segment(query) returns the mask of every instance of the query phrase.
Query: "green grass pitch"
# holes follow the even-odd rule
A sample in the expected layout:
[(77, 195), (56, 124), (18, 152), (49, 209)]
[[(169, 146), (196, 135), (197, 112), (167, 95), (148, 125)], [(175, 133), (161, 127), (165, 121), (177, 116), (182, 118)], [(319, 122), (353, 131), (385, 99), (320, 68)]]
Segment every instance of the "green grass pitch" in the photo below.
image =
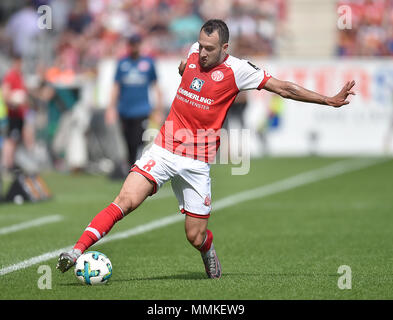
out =
[[(233, 176), (229, 165), (213, 165), (211, 170), (213, 212), (208, 224), (214, 235), (214, 243), (223, 268), (223, 277), (219, 280), (207, 279), (199, 253), (185, 239), (183, 220), (130, 237), (96, 244), (93, 249), (105, 253), (113, 263), (113, 276), (106, 285), (93, 287), (80, 284), (71, 270), (63, 275), (55, 269), (57, 257), (0, 276), (0, 299), (130, 299), (134, 300), (227, 299), (239, 300), (292, 299), (393, 299), (393, 271), (393, 160), (386, 160), (367, 167), (346, 171), (331, 177), (317, 180), (263, 196), (236, 202), (236, 194), (262, 186), (268, 186), (293, 176), (325, 167), (343, 160), (349, 163), (351, 159), (310, 157), (306, 158), (268, 158), (252, 161), (249, 175)], [(15, 225), (44, 216), (62, 215), (61, 221), (0, 235), (0, 270), (57, 249), (73, 245), (96, 213), (109, 204), (120, 189), (122, 182), (113, 182), (104, 177), (84, 175), (74, 176), (56, 173), (47, 173), (42, 176), (54, 194), (54, 198), (50, 201), (20, 205), (0, 204), (0, 228)], [(179, 212), (177, 202), (168, 183), (153, 197), (116, 225), (107, 237)], [(338, 268), (342, 265), (350, 266), (352, 273), (352, 289), (338, 289)], [(39, 289), (37, 283), (42, 274), (37, 272), (40, 265), (49, 265), (52, 281), (50, 290)], [(214, 202), (232, 196), (235, 203), (214, 211)]]

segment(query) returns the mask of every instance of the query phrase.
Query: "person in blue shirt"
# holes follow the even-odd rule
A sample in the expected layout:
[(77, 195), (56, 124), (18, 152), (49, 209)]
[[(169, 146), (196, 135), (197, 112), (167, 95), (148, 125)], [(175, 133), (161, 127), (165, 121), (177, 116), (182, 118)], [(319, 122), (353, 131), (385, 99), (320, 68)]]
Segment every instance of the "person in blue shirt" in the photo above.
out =
[[(154, 59), (147, 56), (141, 55), (140, 50), (142, 40), (139, 35), (134, 35), (128, 39), (129, 49), (129, 56), (119, 60), (117, 65), (110, 103), (106, 111), (105, 118), (107, 126), (113, 124), (119, 119), (123, 135), (127, 145), (129, 165), (132, 165), (136, 160), (138, 148), (142, 145), (142, 135), (147, 126), (149, 119), (156, 123), (157, 127), (161, 125), (163, 121), (163, 113), (162, 94), (157, 82), (157, 77)], [(154, 109), (149, 98), (149, 90), (152, 89), (155, 95), (155, 107)]]

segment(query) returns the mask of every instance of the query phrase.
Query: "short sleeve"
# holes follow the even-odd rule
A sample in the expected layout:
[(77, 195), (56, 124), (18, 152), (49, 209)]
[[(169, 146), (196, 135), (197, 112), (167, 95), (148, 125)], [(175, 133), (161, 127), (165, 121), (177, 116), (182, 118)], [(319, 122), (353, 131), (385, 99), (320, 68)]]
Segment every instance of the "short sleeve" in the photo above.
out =
[(255, 89), (260, 90), (264, 87), (265, 83), (271, 78), (270, 74), (264, 70), (256, 66), (252, 63), (246, 60), (240, 60), (239, 66), (236, 71), (235, 76), (237, 86), (240, 91), (247, 90)]
[(121, 70), (120, 68), (121, 62), (120, 60), (117, 64), (116, 70), (115, 72), (115, 76), (114, 78), (115, 82), (119, 83), (120, 81), (121, 83)]
[(191, 54), (199, 52), (199, 43), (197, 42), (195, 42), (191, 47), (188, 53), (187, 59), (188, 58), (189, 58)]
[(150, 71), (150, 82), (153, 82), (157, 80), (157, 76), (155, 64), (153, 60), (150, 61), (151, 66)]

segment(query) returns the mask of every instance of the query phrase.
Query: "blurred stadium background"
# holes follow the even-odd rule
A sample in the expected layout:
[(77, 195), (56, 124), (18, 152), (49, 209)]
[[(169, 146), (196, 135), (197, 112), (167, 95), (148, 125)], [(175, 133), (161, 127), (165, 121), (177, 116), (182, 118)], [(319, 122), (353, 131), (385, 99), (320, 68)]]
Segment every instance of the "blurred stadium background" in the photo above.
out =
[[(289, 80), (326, 95), (335, 95), (346, 81), (354, 79), (356, 96), (351, 97), (350, 105), (337, 109), (288, 101), (267, 92), (248, 92), (243, 122), (232, 116), (228, 127), (250, 129), (251, 174), (243, 177), (230, 177), (229, 170), (217, 165), (212, 170), (214, 199), (223, 199), (238, 192), (281, 181), (308, 171), (331, 165), (341, 173), (350, 168), (353, 159), (361, 161), (366, 157), (389, 159), (393, 153), (393, 0), (156, 0), (1, 0), (0, 5), (0, 80), (9, 71), (13, 52), (22, 57), (24, 78), (28, 89), (30, 148), (19, 146), (16, 162), (25, 172), (41, 172), (55, 196), (52, 201), (18, 207), (12, 204), (1, 204), (0, 209), (1, 236), (8, 238), (0, 254), (0, 280), (12, 290), (0, 292), (6, 298), (33, 298), (32, 291), (40, 298), (86, 298), (87, 291), (73, 287), (72, 275), (62, 278), (56, 273), (56, 281), (64, 286), (47, 294), (36, 289), (37, 271), (23, 268), (50, 259), (53, 268), (57, 254), (54, 250), (72, 244), (94, 214), (111, 200), (120, 187), (120, 182), (110, 182), (106, 178), (116, 162), (125, 160), (125, 149), (118, 127), (104, 127), (104, 112), (107, 107), (117, 59), (126, 54), (126, 38), (136, 33), (143, 36), (143, 51), (156, 59), (159, 83), (164, 94), (167, 113), (180, 80), (177, 70), (180, 60), (197, 39), (201, 24), (210, 17), (226, 20), (230, 30), (230, 53), (248, 59), (281, 80)], [(217, 214), (211, 222), (216, 231), (218, 248), (223, 257), (224, 277), (219, 287), (203, 281), (199, 257), (192, 255), (179, 226), (169, 226), (173, 232), (158, 231), (118, 246), (108, 242), (98, 248), (110, 256), (118, 276), (114, 275), (109, 298), (153, 299), (188, 299), (335, 298), (391, 298), (391, 269), (386, 256), (391, 255), (391, 188), (392, 164), (388, 161), (379, 166), (279, 195), (259, 201), (255, 200), (226, 208), (225, 215)], [(168, 186), (138, 211), (145, 212), (123, 222), (111, 232), (126, 231), (175, 211), (178, 206)], [(344, 262), (360, 270), (358, 289), (345, 296), (337, 289), (336, 270)], [(39, 29), (37, 22), (41, 14), (36, 11), (43, 5), (49, 5), (52, 13), (52, 29)], [(28, 227), (23, 223), (54, 213), (61, 215), (38, 229)], [(2, 139), (7, 125), (7, 107), (0, 97), (0, 110)], [(344, 12), (349, 13), (350, 28), (339, 28)], [(250, 246), (256, 252), (246, 267), (243, 262)], [(22, 282), (14, 272), (20, 270), (31, 282)], [(245, 235), (244, 240), (233, 246), (228, 240)], [(192, 293), (182, 281), (192, 281), (194, 285)], [(98, 298), (108, 298), (105, 291), (96, 292)], [(20, 223), (24, 232), (11, 233)], [(353, 170), (363, 167), (355, 160)], [(3, 181), (11, 178), (3, 171)], [(158, 124), (151, 122), (149, 127), (157, 128)], [(122, 250), (132, 252), (125, 257)], [(173, 257), (175, 249), (181, 256)], [(147, 247), (141, 253), (138, 246)], [(169, 250), (166, 241), (173, 244)]]
[[(135, 33), (143, 35), (144, 40), (142, 52), (156, 58), (160, 85), (164, 93), (165, 107), (169, 109), (180, 79), (177, 73), (177, 65), (197, 36), (203, 21), (212, 17), (223, 18), (230, 28), (230, 50), (235, 55), (249, 59), (279, 79), (290, 80), (326, 95), (334, 95), (346, 80), (355, 79), (357, 96), (353, 97), (351, 105), (337, 112), (327, 108), (295, 103), (267, 93), (249, 92), (242, 125), (251, 130), (251, 154), (255, 157), (266, 155), (366, 155), (392, 154), (393, 138), (393, 77), (391, 57), (393, 53), (393, 2), (388, 0), (363, 1), (251, 0), (207, 1), (159, 0), (142, 1), (130, 0), (33, 1), (5, 0), (0, 3), (1, 26), (0, 35), (0, 78), (10, 69), (11, 52), (15, 52), (23, 57), (24, 76), (29, 91), (30, 125), (34, 140), (28, 149), (20, 148), (17, 159), (24, 168), (35, 171), (53, 167), (59, 170), (84, 170), (104, 173), (110, 169), (113, 162), (125, 158), (125, 150), (116, 128), (104, 128), (103, 113), (108, 104), (116, 60), (126, 54), (126, 38)], [(37, 19), (44, 13), (37, 8), (48, 4), (51, 9), (51, 29), (39, 29)], [(338, 25), (344, 5), (350, 8), (350, 29), (339, 30)], [(0, 103), (3, 128), (6, 124), (6, 104)], [(241, 126), (232, 117), (230, 127)], [(46, 93), (48, 86), (56, 93), (51, 96)]]

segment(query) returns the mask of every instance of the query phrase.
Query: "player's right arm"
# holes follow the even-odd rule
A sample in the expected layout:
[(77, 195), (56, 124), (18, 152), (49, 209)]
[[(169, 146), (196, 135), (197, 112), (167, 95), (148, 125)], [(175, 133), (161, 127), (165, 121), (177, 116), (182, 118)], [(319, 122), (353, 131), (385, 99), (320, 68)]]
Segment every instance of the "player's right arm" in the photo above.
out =
[(348, 81), (343, 87), (337, 95), (330, 97), (325, 96), (313, 91), (304, 88), (292, 82), (288, 81), (282, 81), (272, 77), (265, 83), (265, 85), (263, 88), (269, 91), (277, 94), (284, 98), (305, 102), (332, 106), (337, 108), (350, 103), (350, 101), (346, 99), (350, 95), (355, 95), (355, 92), (351, 90), (355, 84), (355, 81)]
[(120, 91), (122, 80), (123, 74), (122, 69), (121, 67), (123, 63), (127, 63), (128, 65), (128, 62), (123, 60), (119, 60), (117, 63), (115, 74), (110, 97), (109, 104), (106, 110), (105, 117), (105, 121), (106, 125), (111, 125), (115, 124), (118, 119), (118, 112), (117, 108), (118, 100), (120, 95)]
[(120, 87), (119, 83), (115, 82), (114, 81), (112, 88), (110, 100), (108, 107), (105, 113), (105, 123), (108, 125), (112, 125), (116, 122), (118, 117), (117, 106), (118, 96), (119, 98)]

